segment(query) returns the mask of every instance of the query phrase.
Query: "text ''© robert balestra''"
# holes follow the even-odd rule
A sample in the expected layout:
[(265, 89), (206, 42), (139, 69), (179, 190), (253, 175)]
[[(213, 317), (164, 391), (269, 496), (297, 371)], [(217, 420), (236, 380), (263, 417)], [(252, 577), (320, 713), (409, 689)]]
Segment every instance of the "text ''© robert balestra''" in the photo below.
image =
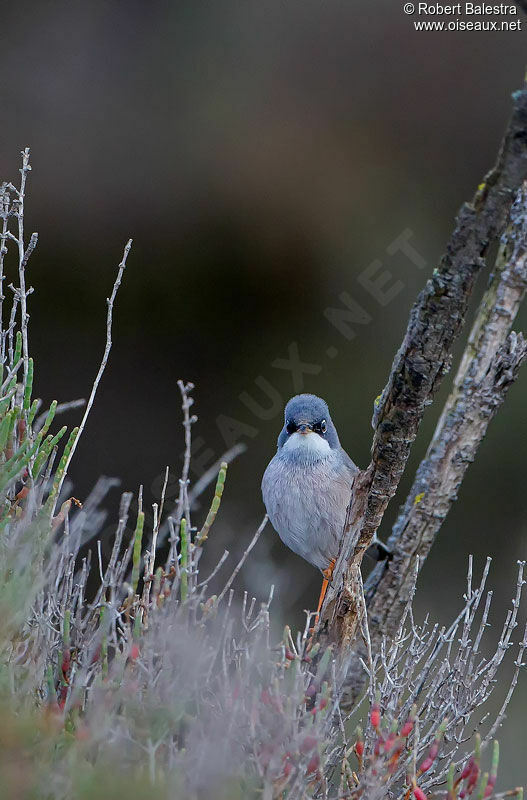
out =
[(477, 4), (469, 2), (446, 5), (421, 2), (418, 5), (418, 13), (432, 15), (462, 15), (460, 14), (481, 16), (490, 15), (495, 15), (518, 14), (516, 5), (500, 3), (502, 4)]

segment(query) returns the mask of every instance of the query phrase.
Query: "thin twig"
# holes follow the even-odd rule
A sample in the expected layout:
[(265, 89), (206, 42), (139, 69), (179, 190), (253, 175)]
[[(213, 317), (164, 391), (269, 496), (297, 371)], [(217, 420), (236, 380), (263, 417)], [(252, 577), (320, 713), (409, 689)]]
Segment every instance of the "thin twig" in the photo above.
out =
[(129, 239), (124, 249), (122, 259), (119, 265), (116, 279), (114, 283), (111, 295), (107, 300), (107, 313), (106, 342), (103, 355), (98, 372), (94, 381), (87, 405), (65, 465), (64, 471), (59, 483), (54, 504), (54, 509), (59, 498), (61, 489), (70, 464), (81, 436), (83, 432), (90, 412), (94, 402), (98, 387), (106, 367), (112, 344), (112, 332), (113, 310), (114, 304), (116, 297), (126, 265), (126, 261), (132, 245), (132, 239)]
[(249, 554), (256, 544), (268, 521), (268, 516), (266, 514), (248, 546), (244, 552), (241, 558), (227, 582), (224, 587), (218, 598), (218, 602), (220, 602), (230, 588), (237, 575), (245, 562)]

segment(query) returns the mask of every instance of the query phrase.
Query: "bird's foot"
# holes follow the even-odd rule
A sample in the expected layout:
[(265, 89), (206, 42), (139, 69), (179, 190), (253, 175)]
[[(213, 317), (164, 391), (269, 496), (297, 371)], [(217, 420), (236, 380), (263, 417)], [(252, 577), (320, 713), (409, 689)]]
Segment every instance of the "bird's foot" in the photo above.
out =
[(391, 561), (393, 557), (393, 551), (385, 544), (380, 540), (376, 538), (375, 545), (377, 548), (378, 553), (377, 558), (378, 561), (386, 560), (387, 561)]
[(321, 608), (324, 601), (328, 586), (332, 579), (334, 568), (336, 563), (336, 559), (331, 559), (328, 567), (322, 570), (323, 577), (323, 581), (320, 594), (316, 613), (313, 626), (308, 630), (311, 635), (308, 644), (308, 650), (312, 645), (313, 636), (319, 621)]
[(383, 561), (391, 561), (393, 557), (393, 553), (391, 549), (375, 536), (365, 554), (372, 560), (376, 562)]
[(331, 559), (330, 564), (327, 568), (322, 570), (322, 574), (325, 580), (329, 583), (331, 582), (333, 573), (335, 567), (336, 561), (336, 559)]

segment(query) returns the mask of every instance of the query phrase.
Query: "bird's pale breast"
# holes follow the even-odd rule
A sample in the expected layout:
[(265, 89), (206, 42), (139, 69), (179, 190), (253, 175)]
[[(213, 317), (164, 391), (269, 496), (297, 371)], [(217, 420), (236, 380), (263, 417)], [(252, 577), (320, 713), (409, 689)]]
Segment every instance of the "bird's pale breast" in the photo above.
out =
[(293, 460), (281, 451), (276, 454), (265, 471), (262, 483), (263, 498), (271, 522), (285, 544), (292, 550), (318, 568), (325, 569), (338, 554), (353, 477), (356, 470), (352, 462), (346, 463), (340, 450), (332, 450), (328, 457), (309, 462)]

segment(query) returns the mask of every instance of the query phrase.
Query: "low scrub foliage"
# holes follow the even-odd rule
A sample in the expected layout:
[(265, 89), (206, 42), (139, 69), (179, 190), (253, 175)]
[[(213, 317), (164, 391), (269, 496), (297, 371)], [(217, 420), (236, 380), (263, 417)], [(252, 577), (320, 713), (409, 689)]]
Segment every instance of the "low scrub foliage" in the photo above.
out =
[[(234, 569), (224, 556), (210, 575), (201, 574), (200, 559), (220, 508), (228, 470), (225, 462), (211, 480), (201, 480), (199, 489), (212, 495), (209, 512), (195, 520), (188, 479), (193, 425), (191, 385), (179, 382), (186, 448), (178, 501), (168, 517), (164, 511), (166, 483), (151, 516), (144, 513), (142, 494), (122, 494), (109, 557), (105, 559), (99, 537), (104, 517), (99, 507), (112, 483), (103, 478), (83, 504), (70, 495), (66, 476), (110, 352), (113, 305), (131, 245), (127, 245), (108, 304), (107, 338), (103, 359), (79, 427), (68, 432), (56, 422), (63, 407), (54, 402), (48, 407), (33, 397), (34, 367), (29, 354), (26, 267), (37, 240), (34, 234), (26, 246), (22, 221), (30, 152), (24, 150), (20, 184), (3, 183), (0, 195), (2, 218), (0, 284), (11, 267), (18, 277), (8, 313), (0, 300), (0, 774), (2, 797), (33, 800), (107, 797), (212, 798), (365, 798), (446, 798), (522, 796), (521, 788), (496, 794), (499, 749), (495, 738), (519, 675), (527, 636), (518, 644), (511, 675), (503, 661), (513, 642), (523, 583), (523, 562), (519, 566), (516, 595), (496, 644), (490, 649), (486, 641), (491, 595), (485, 588), (489, 563), (477, 585), (472, 584), (472, 563), (460, 614), (448, 628), (414, 620), (410, 601), (396, 636), (363, 662), (369, 680), (363, 698), (350, 706), (346, 694), (346, 661), (331, 647), (322, 650), (310, 633), (312, 618), (308, 613), (304, 630), (294, 635), (287, 626), (278, 642), (271, 639), (269, 618), (272, 596), (256, 599), (237, 589), (236, 577), (266, 524), (265, 518)], [(506, 686), (498, 716), (491, 718), (484, 707), (497, 686)], [(220, 592), (212, 594), (208, 586), (226, 571), (229, 576)], [(366, 615), (361, 634), (369, 644)]]

